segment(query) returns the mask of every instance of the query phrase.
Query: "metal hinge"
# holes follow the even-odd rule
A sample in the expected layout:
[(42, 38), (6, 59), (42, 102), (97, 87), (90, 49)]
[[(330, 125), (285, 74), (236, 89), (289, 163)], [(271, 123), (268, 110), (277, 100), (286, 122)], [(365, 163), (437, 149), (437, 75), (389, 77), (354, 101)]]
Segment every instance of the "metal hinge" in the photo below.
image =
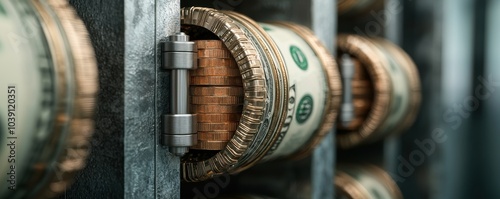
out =
[(164, 69), (171, 70), (171, 97), (170, 101), (171, 113), (163, 116), (164, 125), (164, 129), (162, 133), (161, 144), (167, 146), (170, 152), (178, 156), (181, 156), (188, 152), (190, 146), (196, 145), (197, 139), (197, 114), (190, 114), (189, 87), (189, 70), (193, 70), (197, 68), (197, 48), (194, 42), (189, 41), (189, 36), (181, 32), (168, 36), (166, 41), (162, 44), (162, 66)]
[(340, 120), (344, 126), (348, 126), (352, 120), (354, 116), (354, 108), (352, 100), (353, 99), (352, 92), (352, 81), (355, 70), (354, 64), (351, 57), (347, 54), (342, 54), (340, 61), (340, 67), (342, 75), (343, 88), (343, 92), (342, 96), (343, 96), (341, 108), (340, 113)]

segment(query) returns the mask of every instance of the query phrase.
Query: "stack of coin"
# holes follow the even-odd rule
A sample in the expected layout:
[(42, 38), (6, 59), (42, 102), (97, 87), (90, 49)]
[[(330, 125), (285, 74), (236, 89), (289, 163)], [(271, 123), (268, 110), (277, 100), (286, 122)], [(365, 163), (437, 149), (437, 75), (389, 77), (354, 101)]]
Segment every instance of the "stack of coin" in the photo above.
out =
[(401, 191), (396, 183), (388, 173), (382, 169), (380, 167), (368, 164), (342, 164), (337, 167), (334, 181), (336, 193), (336, 198), (354, 199), (365, 198), (403, 199)]
[(357, 58), (351, 57), (354, 64), (354, 74), (352, 80), (352, 89), (354, 113), (354, 117), (349, 124), (344, 126), (341, 121), (337, 124), (339, 124), (338, 128), (340, 129), (353, 131), (352, 130), (359, 129), (363, 122), (367, 117), (371, 107), (373, 99), (374, 89), (372, 81), (369, 75), (367, 70)]
[(198, 69), (191, 72), (190, 87), (192, 111), (198, 115), (198, 141), (197, 145), (191, 147), (192, 149), (207, 150), (222, 150), (227, 144), (232, 137), (237, 127), (241, 116), (243, 103), (243, 95), (242, 78), (236, 63), (230, 52), (220, 40), (195, 40), (198, 48)]
[(374, 142), (392, 135), (396, 135), (402, 132), (412, 124), (418, 112), (420, 101), (420, 82), (417, 69), (410, 57), (400, 48), (386, 40), (379, 38), (369, 38), (356, 35), (346, 35), (342, 34), (338, 36), (337, 45), (339, 54), (349, 54), (355, 63), (355, 74), (352, 80), (353, 100), (355, 116), (353, 121), (346, 126), (338, 125), (337, 138), (338, 146), (342, 148), (350, 148), (360, 144)]
[[(342, 85), (336, 64), (331, 54), (314, 35), (311, 30), (296, 24), (282, 22), (258, 23), (243, 15), (230, 11), (220, 11), (211, 8), (191, 7), (181, 9), (181, 29), (193, 40), (220, 39), (229, 50), (238, 64), (239, 74), (224, 71), (231, 70), (226, 64), (235, 64), (228, 52), (215, 49), (223, 47), (222, 43), (212, 44), (218, 41), (199, 42), (200, 70), (194, 73), (192, 81), (194, 87), (239, 87), (241, 78), (245, 95), (241, 97), (233, 91), (196, 91), (193, 101), (195, 108), (206, 112), (196, 112), (201, 116), (200, 127), (210, 125), (203, 131), (216, 132), (228, 132), (231, 127), (225, 124), (235, 124), (239, 116), (234, 116), (232, 107), (237, 107), (244, 96), (244, 102), (241, 112), (241, 117), (232, 137), (227, 144), (220, 140), (213, 141), (212, 134), (220, 138), (219, 133), (206, 133), (210, 135), (207, 141), (203, 141), (200, 136), (200, 145), (193, 147), (197, 149), (213, 149), (211, 150), (190, 150), (181, 160), (181, 173), (184, 181), (193, 182), (201, 181), (227, 173), (234, 174), (245, 170), (261, 162), (285, 158), (300, 158), (309, 154), (334, 125), (341, 99)], [(206, 143), (223, 142), (220, 146), (206, 147)], [(214, 118), (211, 114), (225, 114)], [(221, 70), (209, 69), (216, 66)], [(211, 129), (217, 124), (219, 129)]]

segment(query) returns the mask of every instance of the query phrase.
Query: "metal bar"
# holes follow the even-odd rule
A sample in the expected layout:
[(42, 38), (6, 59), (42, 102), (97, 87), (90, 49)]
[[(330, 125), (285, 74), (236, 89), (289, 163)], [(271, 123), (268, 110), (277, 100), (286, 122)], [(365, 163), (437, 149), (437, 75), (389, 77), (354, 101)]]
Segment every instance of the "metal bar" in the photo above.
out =
[(177, 95), (171, 95), (171, 113), (174, 114), (189, 114), (189, 107), (190, 105), (188, 97), (189, 95), (189, 71), (187, 70), (172, 70), (171, 77), (171, 93)]
[[(379, 11), (383, 13), (377, 13), (378, 17), (385, 16), (385, 18), (381, 25), (385, 28), (384, 32), (385, 34), (385, 38), (391, 41), (397, 45), (401, 45), (402, 37), (403, 8), (403, 4), (402, 0), (385, 0), (384, 10)], [(382, 159), (384, 169), (390, 173), (396, 173), (397, 168), (397, 157), (401, 152), (401, 139), (399, 135), (395, 136), (391, 136), (385, 139), (384, 142), (383, 161)]]
[[(311, 165), (311, 178), (313, 190), (312, 197), (314, 199), (325, 199), (334, 198), (333, 182), (335, 166), (335, 143), (334, 139), (335, 131), (334, 129), (329, 133), (315, 150), (313, 154)], [(335, 53), (335, 47), (334, 38), (336, 38), (337, 17), (336, 13), (337, 9), (335, 0), (311, 0), (311, 7), (312, 29), (316, 35), (324, 44), (330, 52)]]
[(486, 150), (478, 153), (485, 152), (485, 156), (479, 156), (485, 159), (485, 164), (479, 164), (478, 167), (485, 171), (483, 173), (484, 184), (481, 184), (485, 187), (487, 195), (484, 197), (491, 198), (500, 198), (500, 192), (497, 187), (500, 182), (500, 172), (498, 169), (500, 165), (500, 158), (498, 140), (500, 140), (500, 135), (498, 132), (498, 120), (500, 112), (500, 92), (498, 83), (500, 79), (500, 56), (498, 56), (498, 52), (500, 52), (500, 38), (497, 36), (500, 31), (500, 24), (497, 22), (500, 17), (500, 1), (494, 0), (486, 0), (485, 40), (485, 71), (482, 77), (487, 80), (475, 85), (474, 96), (478, 98), (481, 104), (483, 99), (485, 103), (480, 105), (484, 111), (484, 115), (479, 119), (485, 121), (485, 125), (481, 127), (484, 128), (482, 144), (487, 147), (477, 147)]
[(454, 118), (449, 118), (448, 110), (456, 110), (462, 112), (456, 106), (460, 104), (464, 98), (470, 94), (472, 84), (470, 76), (473, 66), (473, 58), (474, 6), (474, 1), (463, 1), (443, 0), (443, 8), (442, 36), (443, 42), (442, 75), (442, 103), (446, 109), (444, 117), (445, 119), (443, 126), (449, 135), (447, 140), (443, 145), (442, 166), (445, 178), (436, 179), (439, 181), (446, 179), (446, 182), (438, 183), (444, 185), (441, 190), (435, 198), (462, 198), (463, 192), (461, 185), (464, 179), (464, 166), (462, 156), (466, 151), (465, 139), (466, 137), (464, 127), (460, 128), (456, 128), (449, 120)]
[(154, 188), (155, 170), (155, 122), (154, 118), (155, 96), (154, 92), (155, 86), (155, 29), (154, 0), (144, 0), (140, 4), (135, 1), (127, 0), (125, 3), (125, 68), (125, 107), (124, 148), (125, 160), (124, 162), (125, 194), (124, 198), (142, 198), (149, 199), (154, 198)]

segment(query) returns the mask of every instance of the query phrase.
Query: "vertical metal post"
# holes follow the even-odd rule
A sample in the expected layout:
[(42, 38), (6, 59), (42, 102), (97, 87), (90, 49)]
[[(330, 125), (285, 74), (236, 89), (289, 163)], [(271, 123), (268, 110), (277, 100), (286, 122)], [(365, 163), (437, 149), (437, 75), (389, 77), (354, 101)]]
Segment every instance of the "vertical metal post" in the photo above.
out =
[(140, 2), (129, 0), (125, 0), (125, 110), (124, 159), (125, 198), (143, 198), (147, 199), (158, 198), (180, 198), (180, 160), (159, 144), (159, 139), (162, 125), (161, 121), (162, 115), (169, 111), (168, 102), (170, 95), (170, 80), (167, 72), (161, 70), (160, 63), (161, 53), (160, 40), (179, 31), (180, 27), (180, 0), (145, 0)]
[[(491, 96), (484, 99), (487, 100), (484, 108), (485, 112), (486, 124), (483, 128), (485, 130), (484, 134), (487, 139), (484, 140), (488, 154), (486, 159), (485, 169), (487, 174), (484, 178), (486, 182), (484, 182), (488, 193), (487, 197), (492, 198), (500, 198), (500, 192), (498, 189), (498, 185), (500, 182), (500, 171), (497, 169), (500, 168), (500, 158), (498, 140), (500, 140), (500, 135), (498, 132), (498, 120), (500, 113), (500, 89), (497, 82), (500, 82), (500, 56), (497, 55), (500, 51), (500, 38), (497, 36), (500, 31), (500, 25), (497, 20), (500, 18), (500, 1), (492, 0), (487, 1), (486, 24), (486, 29), (485, 64), (486, 70), (482, 76), (486, 79), (492, 78), (494, 87), (494, 89), (490, 90)], [(484, 87), (487, 86), (482, 84), (483, 88), (480, 94), (474, 94), (478, 97), (482, 97), (478, 95), (485, 95)]]
[[(457, 109), (453, 106), (459, 105), (470, 93), (472, 83), (470, 77), (472, 73), (473, 65), (473, 60), (474, 8), (474, 1), (463, 1), (443, 0), (443, 8), (442, 36), (443, 42), (442, 75), (442, 103), (446, 111), (449, 109)], [(443, 128), (448, 135), (448, 140), (443, 143), (442, 167), (444, 172), (444, 178), (435, 179), (443, 185), (435, 198), (462, 198), (463, 192), (464, 168), (464, 164), (463, 155), (466, 151), (466, 132), (464, 126), (457, 128), (447, 122), (442, 124)], [(447, 121), (447, 115), (440, 116)]]
[(125, 22), (125, 90), (125, 101), (124, 150), (124, 198), (141, 198), (150, 199), (155, 198), (155, 135), (155, 115), (154, 106), (155, 108), (155, 51), (156, 47), (155, 38), (155, 0), (147, 0), (143, 1), (139, 4), (131, 0), (125, 1), (125, 10), (124, 14)]
[[(385, 24), (381, 24), (385, 27), (385, 38), (397, 45), (401, 45), (402, 37), (402, 29), (403, 9), (403, 4), (402, 0), (385, 0), (385, 4), (383, 12), (385, 17)], [(399, 135), (389, 137), (384, 140), (383, 162), (383, 166), (385, 170), (391, 173), (396, 173), (397, 161), (397, 157), (401, 152), (401, 139)]]
[[(334, 128), (323, 140), (313, 153), (311, 169), (311, 175), (313, 191), (312, 199), (325, 199), (334, 198), (333, 182), (335, 166), (335, 142), (334, 138), (335, 132)], [(322, 41), (329, 51), (335, 54), (335, 47), (334, 38), (336, 38), (337, 16), (336, 0), (311, 0), (311, 9), (312, 29), (318, 38)]]

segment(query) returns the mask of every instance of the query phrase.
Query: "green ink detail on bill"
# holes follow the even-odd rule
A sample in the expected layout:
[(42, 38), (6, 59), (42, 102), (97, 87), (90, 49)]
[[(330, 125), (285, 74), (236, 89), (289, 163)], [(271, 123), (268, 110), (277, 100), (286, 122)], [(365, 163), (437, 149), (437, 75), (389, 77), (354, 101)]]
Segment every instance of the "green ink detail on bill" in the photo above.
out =
[(299, 124), (301, 124), (307, 121), (311, 114), (312, 114), (314, 105), (312, 96), (308, 94), (307, 94), (300, 100), (296, 113), (296, 119)]
[(272, 29), (266, 26), (262, 26), (262, 28), (266, 31), (271, 31)]
[(3, 6), (0, 4), (0, 14), (7, 15), (7, 14)]
[(305, 70), (303, 71), (307, 70), (308, 66), (308, 62), (306, 57), (304, 53), (296, 46), (292, 45), (291, 47), (290, 45), (290, 52), (292, 57), (294, 61), (300, 69)]

